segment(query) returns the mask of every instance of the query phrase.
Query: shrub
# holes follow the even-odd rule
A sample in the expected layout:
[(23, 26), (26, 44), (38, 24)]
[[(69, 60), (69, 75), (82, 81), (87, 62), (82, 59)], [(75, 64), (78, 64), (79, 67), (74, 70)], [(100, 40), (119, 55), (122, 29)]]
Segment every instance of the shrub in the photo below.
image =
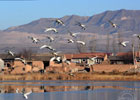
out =
[(119, 74), (119, 70), (115, 69), (113, 71), (108, 74), (114, 75)]
[(102, 71), (101, 74), (106, 74), (106, 72), (104, 71)]

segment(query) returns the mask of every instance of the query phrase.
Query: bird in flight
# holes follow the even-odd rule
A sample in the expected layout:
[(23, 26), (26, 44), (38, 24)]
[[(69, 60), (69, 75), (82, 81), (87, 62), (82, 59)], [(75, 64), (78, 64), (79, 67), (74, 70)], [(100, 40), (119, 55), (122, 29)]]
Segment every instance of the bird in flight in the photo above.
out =
[(123, 41), (118, 44), (122, 45), (124, 47), (128, 46), (125, 44), (130, 42), (128, 41)]
[(54, 51), (50, 53), (53, 54), (51, 55), (58, 56), (58, 54), (62, 51)]
[(138, 34), (133, 34), (133, 36), (136, 36), (140, 41), (140, 35)]
[(85, 42), (81, 41), (75, 41), (78, 43), (82, 45), (85, 45)]
[(85, 30), (86, 29), (86, 25), (83, 24), (79, 22), (78, 21), (76, 25), (80, 26), (81, 28)]
[(71, 62), (67, 60), (63, 61), (68, 65), (72, 64), (71, 63)]
[(44, 45), (39, 48), (41, 49), (46, 48), (52, 51), (54, 51), (56, 50), (51, 47), (52, 46), (45, 45)]
[(80, 34), (78, 33), (72, 33), (72, 32), (68, 30), (68, 32), (72, 38), (73, 37), (76, 38), (77, 34)]
[(56, 33), (58, 33), (57, 29), (55, 28), (46, 28), (44, 32), (52, 31)]
[(67, 39), (68, 43), (74, 43), (74, 40), (70, 39)]
[(12, 51), (8, 50), (7, 52), (9, 56), (10, 55), (14, 57), (14, 53)]
[(88, 60), (95, 61), (96, 58), (97, 60), (98, 56), (94, 56), (96, 57), (90, 57), (92, 58), (88, 57), (90, 59)]
[(117, 25), (111, 21), (109, 19), (108, 22), (113, 26), (111, 27), (117, 28)]
[(58, 19), (57, 19), (54, 21), (58, 24), (65, 26), (64, 22), (62, 20)]
[(52, 61), (57, 60), (55, 61), (59, 62), (61, 61), (61, 57), (57, 56), (58, 57), (55, 56), (51, 58), (50, 61)]
[(63, 62), (67, 64), (68, 65), (72, 64), (71, 63), (70, 61), (65, 58), (63, 58), (62, 61)]
[(50, 41), (50, 42), (54, 41), (54, 38), (50, 36), (46, 36)]
[(26, 59), (20, 58), (15, 58), (15, 60), (19, 60), (20, 61), (25, 65), (28, 63), (24, 60)]
[(37, 44), (40, 40), (37, 38), (30, 36), (27, 37), (31, 39), (33, 43)]

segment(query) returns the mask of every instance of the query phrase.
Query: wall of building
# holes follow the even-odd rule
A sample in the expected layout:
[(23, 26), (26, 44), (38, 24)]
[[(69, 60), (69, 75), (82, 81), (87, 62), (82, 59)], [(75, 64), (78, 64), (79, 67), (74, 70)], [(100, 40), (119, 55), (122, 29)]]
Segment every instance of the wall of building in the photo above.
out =
[(73, 72), (77, 70), (78, 71), (79, 70), (83, 70), (84, 68), (85, 67), (77, 66), (76, 63), (72, 63), (69, 65), (65, 63), (56, 64), (55, 62), (51, 61), (50, 64), (52, 66), (47, 67), (46, 70), (47, 72), (50, 71), (62, 73), (65, 72), (71, 72), (72, 71)]
[(44, 66), (43, 61), (32, 61), (32, 67), (38, 67), (40, 69), (44, 69)]
[(20, 67), (18, 66), (23, 67), (26, 66), (20, 61), (14, 61), (14, 63), (13, 67)]
[(12, 74), (24, 74), (30, 72), (32, 72), (32, 67), (29, 65), (25, 65), (27, 66), (22, 66), (14, 67), (14, 69), (9, 73)]
[(32, 66), (28, 65), (29, 64), (25, 65), (20, 61), (14, 61), (13, 70), (12, 69), (11, 74), (22, 74), (30, 72), (32, 72)]
[(130, 69), (131, 68), (135, 68), (135, 66), (133, 65), (128, 64), (130, 65), (123, 65), (125, 64), (119, 65), (115, 65), (117, 64), (113, 65), (105, 64), (106, 65), (100, 64), (95, 64), (97, 65), (93, 65), (93, 70), (96, 72), (104, 72), (102, 71), (107, 72), (113, 72), (111, 71), (116, 70), (120, 72), (124, 72)]

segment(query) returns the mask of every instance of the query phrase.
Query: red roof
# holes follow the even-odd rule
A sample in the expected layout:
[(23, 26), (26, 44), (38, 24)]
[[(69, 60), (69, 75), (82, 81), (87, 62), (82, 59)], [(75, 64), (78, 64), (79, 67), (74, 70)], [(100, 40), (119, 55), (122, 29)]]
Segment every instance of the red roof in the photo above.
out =
[(132, 52), (119, 52), (119, 54), (118, 52), (116, 56), (128, 56), (132, 55)]
[(96, 52), (94, 53), (86, 53), (72, 54), (65, 54), (65, 56), (67, 59), (71, 59), (74, 58), (72, 59), (81, 58), (89, 58), (98, 56), (99, 57), (106, 57), (104, 56), (108, 53)]
[[(117, 53), (117, 56), (132, 56), (133, 55), (132, 52), (121, 52)], [(136, 57), (140, 57), (140, 52), (136, 51), (135, 54)]]

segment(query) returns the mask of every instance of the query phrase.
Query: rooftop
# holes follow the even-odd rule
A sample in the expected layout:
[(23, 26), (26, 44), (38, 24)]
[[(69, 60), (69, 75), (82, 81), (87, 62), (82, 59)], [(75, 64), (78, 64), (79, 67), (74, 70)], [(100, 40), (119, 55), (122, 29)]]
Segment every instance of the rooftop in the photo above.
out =
[(72, 54), (65, 54), (65, 56), (67, 59), (71, 59), (74, 58), (72, 59), (81, 58), (88, 58), (97, 57), (95, 56), (99, 57), (103, 57), (101, 58), (106, 57), (104, 56), (108, 54), (106, 53), (99, 52), (95, 52), (93, 53), (86, 53)]

